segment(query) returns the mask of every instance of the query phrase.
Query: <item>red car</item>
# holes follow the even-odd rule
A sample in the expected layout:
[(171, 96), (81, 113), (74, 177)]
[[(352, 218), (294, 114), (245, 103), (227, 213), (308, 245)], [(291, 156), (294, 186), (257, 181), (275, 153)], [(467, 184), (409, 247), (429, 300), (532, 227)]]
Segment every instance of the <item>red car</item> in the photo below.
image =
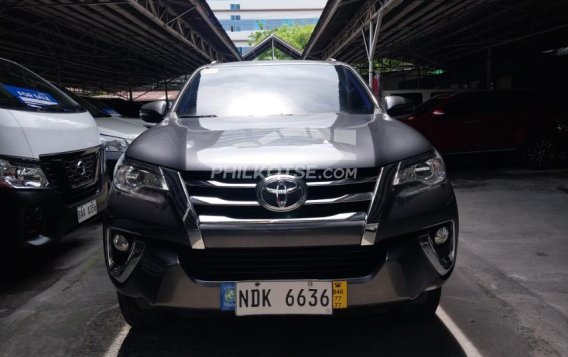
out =
[(433, 98), (416, 108), (415, 112), (403, 121), (423, 134), (440, 152), (445, 154), (500, 151), (516, 151), (521, 153), (529, 166), (538, 169), (550, 168), (556, 164), (560, 151), (568, 140), (568, 126), (565, 121), (560, 121), (549, 109), (544, 108), (536, 93), (523, 90), (510, 90), (506, 91), (475, 91), (461, 92)]

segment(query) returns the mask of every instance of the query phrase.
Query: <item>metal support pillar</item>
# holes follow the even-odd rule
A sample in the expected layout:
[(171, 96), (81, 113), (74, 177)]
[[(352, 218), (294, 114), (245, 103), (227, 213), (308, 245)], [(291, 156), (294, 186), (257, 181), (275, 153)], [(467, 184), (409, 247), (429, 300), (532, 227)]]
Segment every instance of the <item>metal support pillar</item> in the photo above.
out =
[(421, 78), (421, 66), (418, 66), (417, 71), (418, 76), (417, 77), (417, 88), (420, 89), (421, 87), (421, 82), (420, 84)]
[(169, 104), (168, 89), (168, 84), (167, 80), (164, 80), (164, 84), (165, 94), (166, 107), (169, 108)]
[(272, 57), (273, 62), (275, 59), (275, 51), (274, 42), (274, 38), (272, 38), (271, 41)]
[(492, 77), (493, 79), (492, 68), (492, 47), (488, 47), (487, 49), (486, 66), (486, 89), (491, 90), (493, 90), (493, 82)]
[(128, 99), (129, 101), (133, 101), (133, 96), (132, 83), (131, 79), (129, 79), (128, 86)]
[(374, 66), (373, 62), (382, 19), (382, 6), (380, 11), (379, 9), (378, 14), (370, 14), (370, 20), (368, 26), (368, 41), (367, 38), (367, 34), (361, 29), (362, 34), (367, 56), (368, 62), (368, 83), (370, 88), (372, 85)]
[(61, 62), (59, 57), (57, 57), (56, 60), (56, 77), (57, 85), (60, 86), (61, 86)]

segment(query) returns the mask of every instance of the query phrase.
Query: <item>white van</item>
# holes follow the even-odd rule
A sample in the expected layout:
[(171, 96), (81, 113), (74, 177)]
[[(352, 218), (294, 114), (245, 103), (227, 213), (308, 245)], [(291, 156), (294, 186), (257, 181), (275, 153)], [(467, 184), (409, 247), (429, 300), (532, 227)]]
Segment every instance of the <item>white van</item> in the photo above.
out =
[(4, 244), (2, 251), (8, 243), (13, 247), (40, 246), (62, 237), (64, 233), (93, 218), (105, 208), (107, 189), (103, 151), (96, 123), (90, 114), (64, 93), (34, 73), (11, 61), (0, 59), (0, 238)]

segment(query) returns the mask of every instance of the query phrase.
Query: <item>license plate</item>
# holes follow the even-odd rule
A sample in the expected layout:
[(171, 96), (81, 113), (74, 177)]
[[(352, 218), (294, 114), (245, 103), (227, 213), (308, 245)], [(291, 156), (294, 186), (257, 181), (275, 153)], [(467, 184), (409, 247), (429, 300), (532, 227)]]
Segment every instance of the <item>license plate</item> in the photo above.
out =
[(77, 212), (78, 222), (80, 223), (96, 215), (97, 213), (97, 205), (96, 200), (92, 200), (90, 201), (77, 207)]
[(236, 282), (235, 307), (236, 316), (257, 315), (285, 315), (289, 314), (294, 315), (298, 314), (313, 315), (327, 315), (332, 314), (333, 304), (333, 291), (332, 282), (312, 281), (304, 282)]

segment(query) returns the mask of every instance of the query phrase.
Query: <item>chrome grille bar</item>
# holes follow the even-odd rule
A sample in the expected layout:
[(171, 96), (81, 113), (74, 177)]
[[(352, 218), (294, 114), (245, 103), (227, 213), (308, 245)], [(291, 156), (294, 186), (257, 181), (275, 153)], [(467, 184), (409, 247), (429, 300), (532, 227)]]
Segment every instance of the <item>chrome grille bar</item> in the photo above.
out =
[(185, 182), (186, 185), (198, 187), (207, 187), (230, 188), (252, 188), (256, 187), (256, 183), (240, 183), (224, 182), (213, 180), (190, 180)]
[[(322, 199), (307, 200), (304, 204), (305, 205), (331, 204), (338, 203), (359, 202), (364, 201), (371, 201), (373, 196), (372, 192), (367, 192), (363, 193), (347, 194), (338, 197)], [(200, 196), (191, 196), (190, 200), (193, 204), (198, 205), (241, 206), (261, 206), (257, 201), (240, 201), (226, 200), (218, 197)]]
[[(188, 186), (203, 187), (233, 188), (255, 188), (257, 183), (247, 183), (225, 182), (214, 180), (189, 180), (185, 182)], [(306, 184), (308, 186), (330, 186), (343, 185), (358, 184), (370, 182), (375, 182), (379, 176), (371, 176), (358, 179), (351, 179), (353, 178), (336, 180), (320, 181), (307, 181)]]
[(205, 215), (199, 216), (200, 222), (204, 224), (210, 223), (219, 224), (236, 224), (243, 223), (266, 224), (286, 224), (293, 223), (316, 222), (320, 222), (327, 221), (325, 222), (336, 221), (363, 220), (365, 217), (365, 212), (350, 212), (346, 213), (342, 213), (334, 215), (321, 217), (288, 218), (268, 219), (239, 219), (223, 216), (215, 216)]
[(378, 176), (370, 176), (372, 177), (367, 177), (359, 179), (344, 179), (329, 181), (320, 181), (306, 182), (307, 186), (333, 186), (340, 185), (359, 184), (369, 182), (374, 182), (376, 181)]

